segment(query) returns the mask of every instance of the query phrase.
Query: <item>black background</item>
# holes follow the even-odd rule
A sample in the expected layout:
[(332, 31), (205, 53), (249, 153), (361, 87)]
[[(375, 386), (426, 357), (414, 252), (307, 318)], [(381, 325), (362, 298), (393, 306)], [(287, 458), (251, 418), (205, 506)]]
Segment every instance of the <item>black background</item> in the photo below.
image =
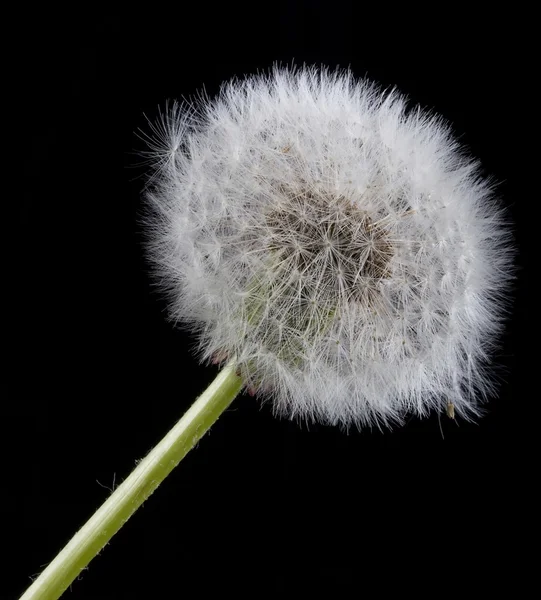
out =
[(400, 14), (389, 4), (377, 15), (361, 3), (276, 2), (248, 7), (175, 4), (113, 11), (84, 6), (32, 13), (29, 26), (21, 27), (17, 51), (9, 60), (16, 68), (23, 100), (24, 172), (17, 200), (17, 276), (10, 288), (15, 300), (14, 385), (4, 409), (8, 471), (4, 485), (4, 546), (9, 555), (0, 597), (16, 598), (107, 496), (215, 377), (217, 369), (199, 366), (191, 353), (192, 337), (166, 323), (164, 300), (152, 291), (142, 253), (139, 218), (145, 173), (137, 131), (146, 129), (166, 100), (192, 96), (204, 88), (211, 97), (225, 79), (268, 69), (276, 61), (344, 67), (406, 93), (412, 102), (434, 109), (453, 123), (455, 133), (499, 183), (498, 193), (509, 210), (520, 252), (512, 315), (498, 357), (501, 389), (477, 424), (441, 418), (415, 419), (392, 431), (342, 432), (332, 427), (303, 426), (273, 417), (271, 409), (247, 395), (241, 396), (84, 573), (65, 597), (77, 599), (183, 598), (241, 594), (310, 597), (317, 591), (333, 597), (387, 597), (391, 586), (438, 596), (453, 587), (475, 593), (516, 590), (527, 580), (532, 466), (521, 431), (536, 395), (528, 391), (526, 283), (530, 200), (520, 188), (516, 159), (528, 120), (519, 104), (529, 92), (525, 72), (530, 42), (522, 27), (529, 17), (493, 12), (478, 16), (457, 6), (405, 7)]

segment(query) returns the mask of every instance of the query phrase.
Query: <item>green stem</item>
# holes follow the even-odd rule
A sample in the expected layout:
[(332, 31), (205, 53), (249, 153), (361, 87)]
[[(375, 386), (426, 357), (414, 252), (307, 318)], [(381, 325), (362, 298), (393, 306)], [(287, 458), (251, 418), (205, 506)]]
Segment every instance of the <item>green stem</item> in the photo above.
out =
[(57, 600), (81, 572), (109, 541), (113, 536), (153, 492), (173, 469), (196, 444), (229, 405), (241, 390), (242, 380), (237, 376), (234, 362), (230, 361), (207, 389), (195, 402), (171, 430), (145, 458), (141, 460), (135, 469), (94, 514), (33, 583), (19, 600)]

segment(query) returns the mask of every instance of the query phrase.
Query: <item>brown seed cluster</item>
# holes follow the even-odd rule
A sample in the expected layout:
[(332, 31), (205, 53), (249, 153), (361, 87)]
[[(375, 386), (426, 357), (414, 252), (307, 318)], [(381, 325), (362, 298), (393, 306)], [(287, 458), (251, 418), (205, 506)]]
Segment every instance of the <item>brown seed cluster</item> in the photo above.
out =
[(388, 266), (394, 252), (383, 223), (384, 219), (376, 221), (367, 213), (350, 202), (343, 196), (331, 198), (309, 191), (298, 192), (281, 187), (282, 204), (270, 211), (266, 218), (266, 224), (271, 233), (269, 248), (286, 266), (289, 272), (296, 271), (302, 274), (305, 294), (311, 295), (311, 282), (320, 290), (315, 295), (325, 298), (347, 295), (348, 300), (368, 301), (376, 291), (377, 284), (388, 275)]

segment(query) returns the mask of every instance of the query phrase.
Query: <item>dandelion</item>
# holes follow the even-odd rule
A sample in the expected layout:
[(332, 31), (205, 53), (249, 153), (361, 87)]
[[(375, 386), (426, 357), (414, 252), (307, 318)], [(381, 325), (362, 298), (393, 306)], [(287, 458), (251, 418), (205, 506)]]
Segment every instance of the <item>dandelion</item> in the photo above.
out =
[(408, 111), (405, 98), (397, 91), (384, 92), (369, 81), (356, 81), (348, 71), (275, 68), (271, 73), (226, 83), (216, 100), (172, 106), (154, 126), (150, 155), (156, 167), (146, 191), (149, 210), (146, 216), (147, 246), (158, 286), (168, 295), (171, 319), (196, 333), (199, 361), (224, 365), (217, 378), (166, 436), (114, 492), (27, 591), (22, 599), (57, 598), (202, 436), (242, 389), (271, 403), (278, 415), (344, 426), (379, 426), (402, 422), (408, 413), (423, 417), (432, 411), (470, 419), (480, 414), (480, 405), (495, 389), (488, 363), (503, 325), (512, 270), (513, 251), (505, 217), (493, 194), (492, 184), (481, 177), (478, 165), (459, 148), (444, 120), (420, 110)]
[(418, 110), (407, 113), (405, 98), (395, 91), (384, 93), (368, 81), (355, 81), (350, 73), (311, 69), (291, 70), (275, 69), (271, 74), (228, 83), (214, 102), (204, 102), (192, 110), (176, 105), (162, 119), (153, 151), (160, 168), (149, 195), (153, 210), (150, 219), (150, 254), (161, 285), (169, 294), (172, 319), (187, 324), (197, 335), (200, 360), (219, 362), (233, 356), (245, 386), (264, 400), (270, 400), (278, 414), (348, 426), (398, 423), (409, 413), (425, 416), (432, 410), (444, 413), (449, 405), (466, 419), (479, 414), (479, 404), (494, 387), (486, 364), (502, 322), (510, 268), (509, 238), (503, 215), (492, 197), (491, 185), (480, 178), (477, 164), (461, 153), (443, 120)]

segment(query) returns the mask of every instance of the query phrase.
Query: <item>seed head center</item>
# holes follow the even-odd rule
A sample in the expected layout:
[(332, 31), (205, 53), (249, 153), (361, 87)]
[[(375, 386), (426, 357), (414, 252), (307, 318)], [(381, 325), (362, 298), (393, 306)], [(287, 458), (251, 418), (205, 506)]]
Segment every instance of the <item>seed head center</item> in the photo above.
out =
[(269, 211), (266, 217), (266, 224), (269, 235), (268, 250), (278, 256), (285, 273), (298, 272), (302, 274), (305, 296), (323, 299), (326, 303), (333, 300), (335, 304), (341, 300), (367, 301), (376, 293), (379, 282), (388, 276), (388, 266), (393, 254), (393, 248), (388, 238), (388, 232), (366, 211), (361, 209), (343, 196), (331, 197), (309, 191), (298, 192), (281, 188), (282, 201), (278, 207)]

